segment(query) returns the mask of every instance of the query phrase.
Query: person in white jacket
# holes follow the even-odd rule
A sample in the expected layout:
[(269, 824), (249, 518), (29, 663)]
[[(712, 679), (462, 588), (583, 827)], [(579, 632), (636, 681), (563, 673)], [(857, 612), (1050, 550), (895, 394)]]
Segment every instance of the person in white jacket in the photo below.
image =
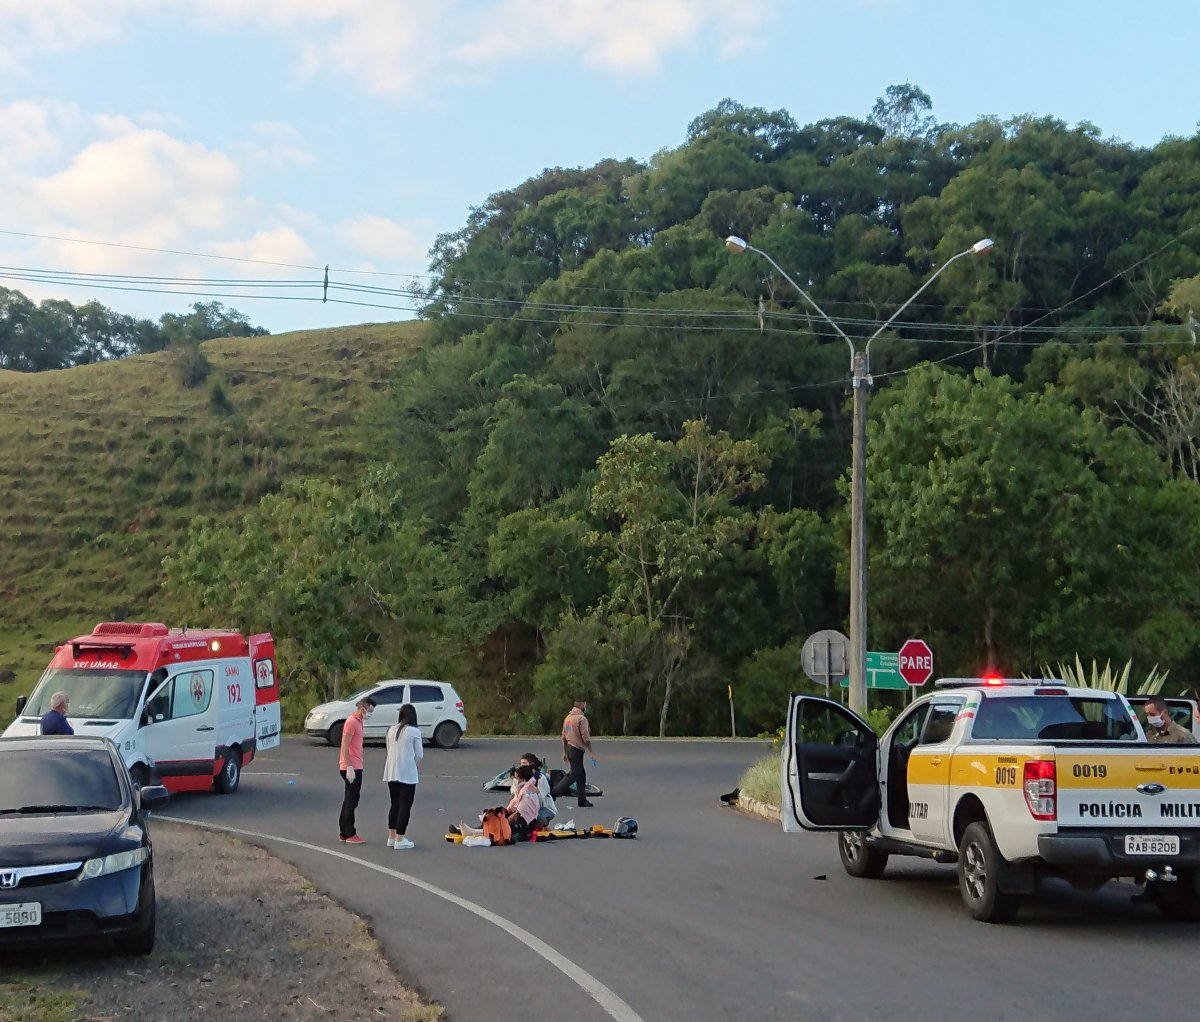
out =
[(387, 753), (383, 777), (388, 786), (390, 797), (387, 846), (399, 850), (411, 849), (415, 845), (406, 835), (419, 778), (417, 765), (423, 759), (423, 744), (414, 707), (410, 704), (403, 704), (400, 709), (397, 723), (388, 730), (386, 737)]

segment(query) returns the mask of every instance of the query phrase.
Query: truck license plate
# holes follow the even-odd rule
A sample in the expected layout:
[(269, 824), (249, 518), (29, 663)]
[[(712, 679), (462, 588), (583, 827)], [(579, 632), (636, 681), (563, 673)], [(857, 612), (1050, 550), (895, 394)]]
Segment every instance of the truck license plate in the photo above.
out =
[(1125, 854), (1130, 855), (1151, 855), (1174, 856), (1180, 853), (1180, 838), (1176, 835), (1141, 834), (1143, 835), (1125, 835)]
[(42, 907), (39, 902), (24, 903), (0, 906), (0, 928), (31, 926), (41, 925), (42, 919)]

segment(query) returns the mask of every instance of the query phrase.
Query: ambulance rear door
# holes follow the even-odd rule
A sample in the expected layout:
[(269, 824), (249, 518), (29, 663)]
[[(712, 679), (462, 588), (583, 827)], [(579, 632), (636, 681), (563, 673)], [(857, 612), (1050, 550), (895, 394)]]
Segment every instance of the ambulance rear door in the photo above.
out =
[(273, 636), (268, 632), (249, 637), (250, 654), (255, 686), (255, 725), (256, 747), (260, 751), (276, 748), (280, 744), (281, 726), (280, 693), (275, 661)]

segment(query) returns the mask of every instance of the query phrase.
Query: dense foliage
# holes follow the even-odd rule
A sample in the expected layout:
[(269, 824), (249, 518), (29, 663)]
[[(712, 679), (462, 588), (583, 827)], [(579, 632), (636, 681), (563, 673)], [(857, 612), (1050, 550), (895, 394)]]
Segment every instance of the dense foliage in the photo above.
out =
[(0, 287), (0, 369), (33, 372), (64, 368), (161, 350), (169, 346), (190, 345), (213, 338), (267, 335), (267, 329), (253, 326), (245, 315), (218, 302), (195, 302), (187, 314), (165, 314), (156, 322), (118, 313), (94, 301), (78, 306), (62, 299), (48, 299), (36, 304), (20, 292)]
[[(600, 729), (636, 733), (715, 732), (729, 727), (728, 684), (746, 730), (775, 727), (787, 692), (800, 686), (798, 646), (812, 629), (844, 626), (849, 354), (845, 341), (762, 258), (728, 253), (722, 239), (736, 233), (772, 255), (853, 339), (872, 336), (940, 265), (987, 235), (996, 243), (988, 255), (958, 260), (871, 345), (869, 649), (894, 649), (911, 633), (930, 640), (942, 674), (1028, 670), (1077, 655), (1155, 662), (1180, 686), (1200, 665), (1198, 452), (1200, 383), (1193, 310), (1200, 302), (1200, 135), (1139, 149), (1050, 118), (985, 119), (966, 126), (936, 124), (919, 88), (892, 87), (866, 120), (840, 116), (801, 127), (787, 114), (723, 102), (691, 123), (685, 144), (642, 163), (609, 159), (589, 169), (552, 169), (476, 207), (462, 230), (437, 239), (428, 309), (434, 340), (398, 368), (381, 420), (380, 452), (398, 489), (398, 543), (374, 552), (407, 563), (432, 613), (403, 627), (405, 643), (452, 648), (483, 715), (500, 727), (544, 727), (572, 697), (587, 696)], [(406, 671), (387, 599), (357, 604), (372, 625), (343, 643)], [(275, 503), (261, 513), (272, 529), (281, 523)]]

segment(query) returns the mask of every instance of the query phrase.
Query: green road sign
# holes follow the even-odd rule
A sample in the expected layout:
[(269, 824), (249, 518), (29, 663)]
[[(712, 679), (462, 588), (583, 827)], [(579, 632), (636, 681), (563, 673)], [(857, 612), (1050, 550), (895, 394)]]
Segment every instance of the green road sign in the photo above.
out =
[[(910, 687), (899, 673), (899, 657), (896, 651), (876, 652), (867, 651), (866, 658), (867, 689), (883, 689), (904, 690)], [(842, 688), (848, 688), (848, 678), (843, 678), (840, 683)]]

